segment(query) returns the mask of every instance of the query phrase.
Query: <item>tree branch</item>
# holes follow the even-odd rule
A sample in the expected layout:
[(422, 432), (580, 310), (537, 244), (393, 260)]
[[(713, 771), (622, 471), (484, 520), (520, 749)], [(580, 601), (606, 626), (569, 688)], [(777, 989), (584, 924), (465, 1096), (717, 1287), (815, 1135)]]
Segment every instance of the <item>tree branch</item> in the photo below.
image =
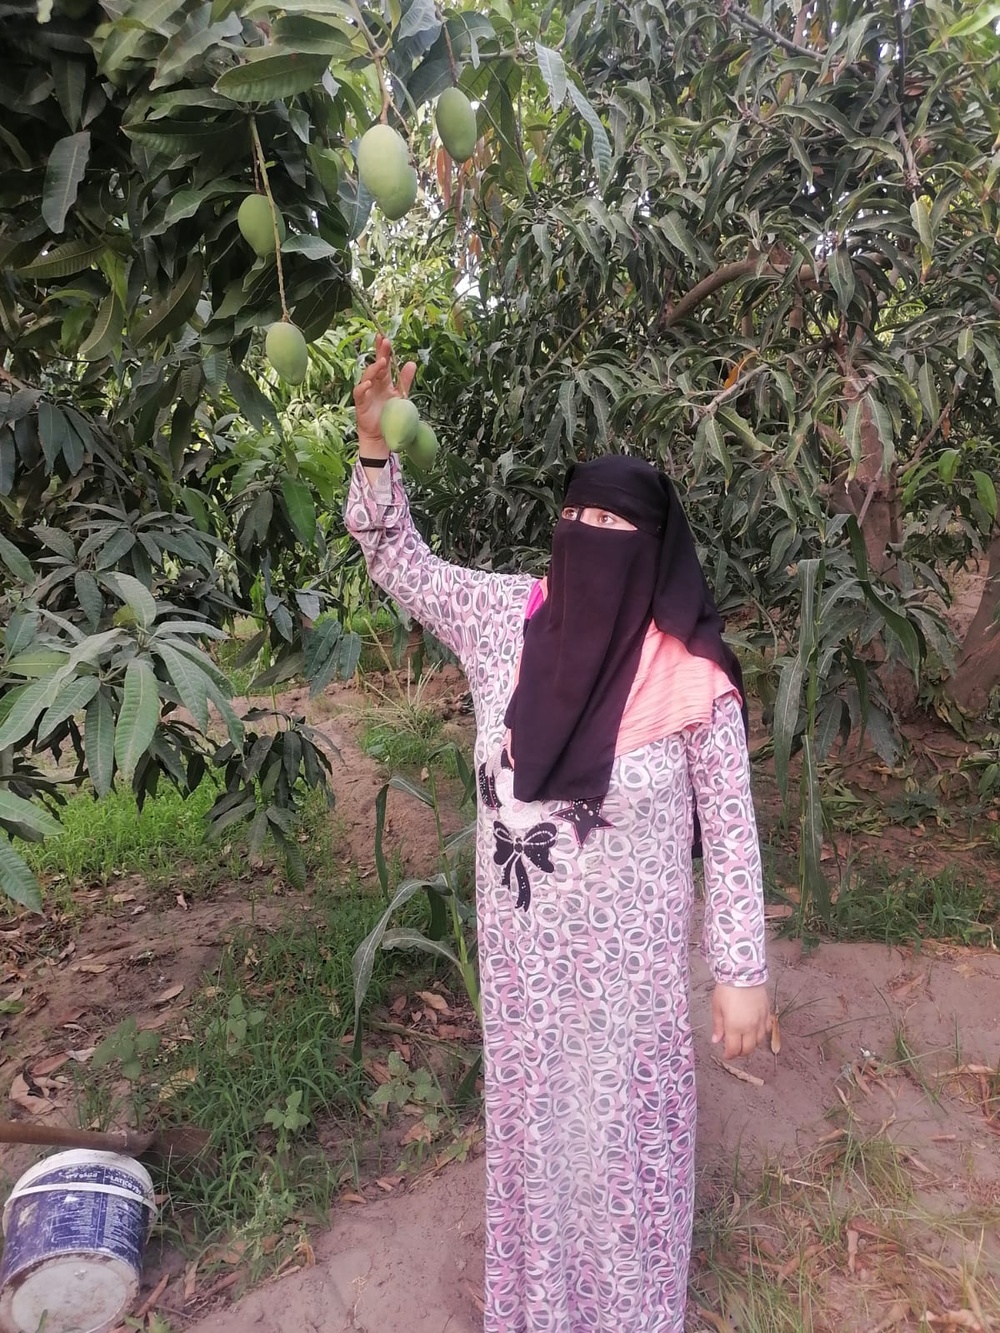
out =
[(761, 36), (766, 37), (773, 43), (790, 54), (804, 56), (817, 61), (823, 59), (821, 54), (786, 37), (735, 5), (730, 5), (728, 12), (736, 21)]
[(682, 320), (705, 299), (723, 286), (755, 273), (760, 263), (760, 259), (756, 257), (720, 266), (690, 289), (666, 315), (663, 327), (669, 327)]

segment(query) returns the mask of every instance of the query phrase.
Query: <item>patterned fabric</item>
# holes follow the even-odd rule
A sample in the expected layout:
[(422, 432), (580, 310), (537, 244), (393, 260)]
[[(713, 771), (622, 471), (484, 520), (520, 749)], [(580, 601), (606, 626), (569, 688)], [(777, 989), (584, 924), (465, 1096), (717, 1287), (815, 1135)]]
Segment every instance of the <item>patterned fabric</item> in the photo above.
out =
[(394, 459), (375, 493), (357, 470), (347, 505), (346, 523), (361, 543), (374, 579), (457, 653), (469, 678), (476, 709), (478, 787), (477, 884), (487, 1106), (487, 1241), (484, 1333), (682, 1333), (692, 1224), (695, 1085), (688, 997), (688, 952), (694, 891), (690, 846), (695, 800), (704, 830), (707, 911), (703, 943), (717, 981), (749, 987), (766, 981), (760, 859), (739, 701), (731, 694), (715, 702), (711, 719), (616, 758), (608, 795), (598, 802), (519, 802), (504, 745), (503, 715), (513, 684), (531, 579), (467, 571), (436, 559), (413, 528)]

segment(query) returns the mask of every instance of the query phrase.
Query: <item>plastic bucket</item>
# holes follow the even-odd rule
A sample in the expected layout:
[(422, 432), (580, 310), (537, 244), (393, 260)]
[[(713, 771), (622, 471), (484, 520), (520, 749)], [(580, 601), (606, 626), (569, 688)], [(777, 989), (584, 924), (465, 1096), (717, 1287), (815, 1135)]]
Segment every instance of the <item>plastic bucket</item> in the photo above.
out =
[(0, 1271), (0, 1324), (6, 1333), (35, 1333), (42, 1326), (46, 1333), (104, 1333), (122, 1321), (138, 1294), (143, 1253), (156, 1210), (152, 1182), (146, 1170), (130, 1157), (103, 1151), (77, 1150), (54, 1154), (31, 1168), (18, 1180), (3, 1210), (4, 1251)]

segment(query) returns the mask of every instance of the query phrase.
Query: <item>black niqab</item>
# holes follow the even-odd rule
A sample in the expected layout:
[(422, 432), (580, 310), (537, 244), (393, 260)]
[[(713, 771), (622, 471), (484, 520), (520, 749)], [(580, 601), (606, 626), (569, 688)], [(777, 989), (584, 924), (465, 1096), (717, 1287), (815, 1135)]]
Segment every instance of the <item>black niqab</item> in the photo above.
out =
[(635, 523), (636, 531), (596, 528), (575, 520), (560, 519), (554, 531), (546, 600), (526, 625), (518, 685), (507, 708), (506, 721), (511, 733), (515, 797), (522, 801), (596, 799), (607, 794), (620, 726), (650, 623), (681, 641), (691, 654), (716, 662), (743, 696), (742, 678), (737, 658), (722, 640), (722, 622), (710, 594), (681, 505), (668, 478), (642, 459), (609, 455), (568, 469), (564, 505), (605, 509)]

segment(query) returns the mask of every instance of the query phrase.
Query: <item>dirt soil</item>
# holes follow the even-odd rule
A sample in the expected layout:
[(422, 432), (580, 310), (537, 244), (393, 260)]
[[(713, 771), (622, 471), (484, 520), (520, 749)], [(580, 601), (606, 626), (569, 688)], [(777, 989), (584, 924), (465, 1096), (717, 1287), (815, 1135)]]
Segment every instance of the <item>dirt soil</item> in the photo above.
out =
[[(698, 1040), (701, 1207), (707, 1210), (734, 1189), (734, 1161), (751, 1174), (770, 1161), (789, 1171), (847, 1121), (859, 1135), (887, 1135), (911, 1165), (921, 1203), (932, 1218), (953, 1218), (979, 1209), (1000, 1215), (1000, 1080), (986, 1081), (982, 1071), (1000, 1070), (1000, 954), (928, 944), (921, 950), (827, 943), (806, 954), (798, 943), (775, 939), (770, 946), (772, 985), (781, 1022), (781, 1053), (760, 1052), (739, 1067), (723, 1067), (707, 1040), (710, 976), (695, 953), (692, 980)], [(0, 1007), (0, 1082), (9, 1115), (72, 1122), (72, 1067), (127, 1014), (135, 1014), (140, 1028), (172, 1029), (182, 1018), (234, 929), (251, 918), (263, 925), (300, 910), (308, 920), (309, 896), (250, 894), (246, 882), (229, 886), (208, 903), (157, 892), (135, 877), (78, 894), (82, 916), (40, 921), (22, 916), (0, 922), (0, 1000), (16, 997), (25, 1007), (15, 1017)], [(206, 1314), (203, 1299), (185, 1302), (182, 1264), (155, 1264), (144, 1276), (144, 1297), (167, 1278), (156, 1300), (173, 1333), (303, 1333), (477, 1333), (481, 1328), (484, 1162), (474, 1154), (468, 1161), (427, 1170), (377, 1199), (378, 1190), (346, 1197), (332, 1212), (329, 1230), (312, 1238), (314, 1261)], [(341, 751), (334, 767), (337, 827), (345, 869), (355, 864), (372, 881), (373, 800), (385, 777), (356, 745), (358, 706), (355, 692), (336, 686), (311, 706), (302, 695), (282, 698), (285, 709), (308, 714)], [(392, 793), (386, 842), (404, 849), (408, 867), (427, 870), (437, 855), (424, 810), (403, 793)], [(853, 1268), (842, 1297), (844, 1333), (865, 1333), (878, 1325), (871, 1311), (893, 1292), (864, 1290)], [(435, 691), (445, 717), (460, 726), (461, 679), (444, 672)], [(956, 1229), (932, 1226), (938, 1261), (957, 1264), (962, 1256)], [(0, 1173), (12, 1180), (35, 1157), (31, 1150), (0, 1146)], [(1000, 1243), (995, 1226), (985, 1234), (982, 1263), (1000, 1273)], [(690, 1328), (722, 1327), (704, 1322), (693, 1305)]]

